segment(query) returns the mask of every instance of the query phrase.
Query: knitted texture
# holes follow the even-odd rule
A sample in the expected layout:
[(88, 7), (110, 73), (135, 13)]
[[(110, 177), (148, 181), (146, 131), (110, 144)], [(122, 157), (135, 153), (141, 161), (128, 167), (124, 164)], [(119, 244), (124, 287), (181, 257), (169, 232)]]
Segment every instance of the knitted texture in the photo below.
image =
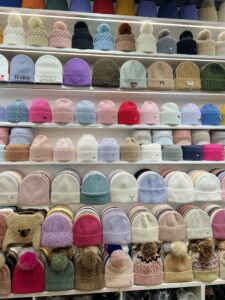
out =
[(31, 17), (30, 19), (29, 17), (28, 23), (29, 29), (27, 33), (26, 42), (27, 45), (36, 46), (48, 47), (48, 34), (43, 24), (41, 19), (37, 17)]
[(200, 72), (199, 67), (195, 64), (191, 62), (183, 62), (178, 65), (175, 71), (175, 88), (179, 90), (200, 90), (201, 88)]
[(225, 68), (222, 64), (218, 63), (209, 63), (203, 67), (201, 74), (202, 80), (202, 89), (205, 90), (216, 90), (221, 91), (225, 90)]
[(18, 161), (28, 161), (29, 159), (29, 152), (30, 146), (28, 145), (13, 144), (9, 144), (6, 148), (5, 155), (5, 160), (8, 161), (13, 161), (11, 162)]
[(75, 23), (74, 28), (74, 33), (72, 39), (72, 48), (85, 49), (93, 49), (93, 39), (89, 31), (88, 25), (84, 22), (82, 21), (78, 21), (80, 22)]
[(63, 48), (71, 48), (72, 46), (72, 37), (65, 23), (61, 21), (58, 21), (54, 23), (54, 27), (53, 30), (50, 34), (49, 39), (49, 45), (50, 47)]

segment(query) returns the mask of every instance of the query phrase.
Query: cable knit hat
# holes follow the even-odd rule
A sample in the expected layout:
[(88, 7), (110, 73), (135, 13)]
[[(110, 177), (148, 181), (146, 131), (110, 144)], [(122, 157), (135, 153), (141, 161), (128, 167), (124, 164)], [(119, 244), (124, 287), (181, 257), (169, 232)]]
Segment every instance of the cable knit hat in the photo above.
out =
[(119, 145), (115, 139), (113, 138), (104, 138), (99, 145), (98, 152), (98, 160), (101, 161), (106, 161), (110, 162), (115, 161), (119, 161), (120, 159), (120, 149)]
[(4, 253), (0, 253), (0, 283), (1, 293), (0, 291), (1, 296), (6, 296), (10, 294), (11, 292), (11, 279), (9, 267), (6, 264), (5, 258), (3, 254)]
[(68, 9), (68, 5), (67, 0), (47, 0), (46, 4), (46, 8), (48, 9), (57, 10), (67, 11)]
[(53, 160), (56, 161), (75, 161), (75, 149), (71, 139), (67, 138), (62, 138), (58, 140), (57, 141), (53, 151)]
[(6, 120), (9, 122), (17, 123), (20, 122), (28, 122), (28, 108), (26, 104), (23, 100), (15, 100), (6, 106)]
[(29, 122), (40, 123), (51, 123), (52, 121), (52, 112), (49, 104), (47, 100), (45, 99), (36, 99), (32, 101), (29, 111)]
[(55, 101), (52, 111), (53, 122), (58, 123), (66, 124), (67, 123), (73, 123), (74, 119), (75, 112), (73, 104), (71, 100), (62, 98), (64, 99), (59, 99)]
[(88, 26), (85, 22), (81, 21), (78, 22), (74, 24), (74, 33), (72, 39), (72, 48), (85, 49), (93, 49), (93, 38), (90, 33), (89, 30)]
[(73, 86), (90, 86), (91, 84), (91, 72), (89, 64), (84, 60), (79, 58), (72, 58), (64, 65), (64, 69), (63, 80), (64, 85)]
[(160, 123), (163, 125), (180, 125), (181, 123), (181, 115), (179, 109), (179, 108), (176, 104), (172, 102), (169, 102), (165, 104), (161, 107), (160, 116)]
[(96, 108), (94, 103), (88, 100), (83, 100), (76, 105), (75, 110), (75, 121), (76, 123), (85, 124), (95, 124), (96, 122)]
[(216, 55), (219, 56), (224, 56), (225, 54), (225, 32), (223, 31), (217, 36), (216, 47)]
[(53, 148), (49, 140), (46, 136), (42, 135), (38, 135), (34, 140), (30, 148), (30, 155), (29, 160), (32, 161), (52, 161), (53, 159)]
[(94, 64), (93, 68), (92, 79), (92, 86), (107, 87), (119, 87), (120, 70), (119, 69), (118, 65), (113, 61), (109, 59), (106, 59), (102, 58), (104, 59), (100, 59)]
[(120, 149), (120, 159), (126, 161), (132, 162), (140, 160), (140, 147), (136, 140), (128, 137), (129, 138), (126, 138), (124, 142), (121, 144)]
[(3, 35), (3, 44), (12, 45), (25, 45), (25, 32), (23, 26), (23, 21), (21, 16), (17, 14), (11, 14), (8, 16), (7, 25), (4, 30)]
[(199, 11), (199, 20), (207, 21), (211, 21), (216, 22), (218, 21), (217, 11), (216, 9), (214, 0), (203, 0), (201, 7)]
[(181, 62), (177, 67), (175, 71), (175, 88), (179, 90), (199, 90), (201, 89), (201, 85), (200, 72), (199, 67), (195, 64), (191, 62)]
[(45, 7), (45, 1), (43, 0), (22, 0), (22, 7), (25, 8), (40, 9), (44, 9)]
[(26, 44), (32, 46), (37, 46), (48, 47), (48, 34), (45, 28), (41, 19), (37, 17), (30, 17), (28, 21), (28, 25), (29, 29), (27, 33), (26, 40)]
[(70, 3), (70, 9), (71, 11), (80, 12), (85, 12), (89, 13), (91, 12), (91, 8), (90, 1), (88, 0), (71, 0)]
[(170, 35), (170, 31), (168, 29), (164, 29), (159, 32), (157, 44), (157, 52), (160, 53), (176, 54), (177, 52), (177, 43), (175, 39)]
[(103, 2), (100, 0), (94, 0), (93, 11), (94, 13), (107, 14), (114, 14), (114, 5), (112, 0), (106, 0)]
[(115, 103), (109, 100), (102, 100), (104, 101), (100, 101), (97, 107), (97, 123), (100, 124), (108, 124), (106, 125), (116, 124), (117, 122), (117, 109)]
[(215, 105), (211, 104), (205, 104), (201, 109), (201, 117), (202, 125), (220, 125), (221, 121), (221, 116), (220, 111)]
[(50, 33), (49, 40), (49, 45), (50, 47), (61, 48), (71, 48), (72, 46), (72, 38), (71, 34), (68, 29), (66, 23), (65, 23), (61, 21), (56, 21), (53, 26), (54, 27), (52, 32)]
[(43, 55), (36, 61), (35, 68), (35, 83), (39, 83), (58, 84), (62, 84), (63, 80), (63, 70), (62, 65), (58, 58), (54, 56), (50, 55)]
[(203, 30), (198, 34), (197, 39), (197, 49), (198, 55), (215, 56), (216, 54), (216, 44), (212, 37), (212, 35), (211, 31), (207, 30)]
[(148, 74), (148, 87), (149, 89), (158, 90), (170, 90), (174, 89), (174, 85), (173, 70), (170, 65), (165, 62), (160, 61), (156, 61), (149, 67), (147, 72)]
[(208, 130), (193, 130), (192, 133), (192, 143), (196, 145), (210, 144), (210, 135)]
[(0, 55), (0, 81), (5, 82), (5, 81), (9, 81), (9, 62), (6, 57), (1, 54)]
[(33, 83), (34, 81), (35, 66), (33, 61), (29, 56), (25, 55), (21, 54), (23, 55), (17, 55), (12, 58), (10, 65), (10, 82), (16, 82)]
[(111, 32), (111, 29), (109, 25), (104, 23), (102, 24), (100, 24), (97, 28), (97, 34), (95, 35), (94, 42), (94, 49), (103, 50), (113, 50), (114, 48), (114, 38)]
[(133, 138), (140, 144), (138, 145), (147, 144), (151, 143), (152, 139), (151, 136), (151, 132), (148, 130), (142, 129), (144, 130), (140, 129), (136, 129), (138, 130), (133, 130), (131, 135), (132, 137)]
[(151, 23), (146, 23), (143, 23), (140, 28), (140, 34), (136, 42), (136, 51), (139, 52), (155, 53), (157, 52), (156, 45), (156, 39), (154, 35), (153, 34), (153, 27)]
[(161, 18), (170, 18), (177, 19), (178, 17), (178, 8), (176, 2), (177, 1), (171, 0), (163, 0), (160, 5), (158, 12), (158, 17)]
[(22, 128), (14, 127), (16, 128), (12, 128), (10, 134), (10, 139), (9, 143), (12, 144), (21, 144), (28, 145), (32, 144), (33, 138), (33, 132), (32, 128)]
[(195, 40), (193, 39), (193, 35), (191, 31), (186, 30), (180, 34), (179, 40), (180, 39), (177, 44), (177, 53), (179, 54), (183, 54), (196, 55), (197, 53), (197, 44)]
[(123, 51), (127, 51), (127, 52), (131, 51), (136, 51), (135, 41), (135, 37), (133, 33), (132, 34), (132, 29), (130, 25), (127, 23), (122, 23), (119, 28), (117, 37), (115, 41), (116, 50)]
[(0, 6), (9, 7), (21, 7), (21, 0), (11, 0), (9, 3), (9, 0), (1, 0), (0, 2)]
[(157, 9), (156, 5), (154, 1), (145, 0), (141, 0), (138, 5), (136, 14), (138, 15), (136, 16), (151, 17), (157, 17)]
[(95, 136), (89, 135), (83, 135), (79, 140), (77, 144), (77, 160), (81, 162), (96, 162), (98, 159), (98, 143), (94, 137)]
[(160, 114), (158, 105), (155, 102), (151, 101), (145, 101), (141, 106), (139, 110), (140, 116), (140, 123), (143, 124), (159, 125), (160, 123)]
[(120, 88), (131, 89), (142, 89), (146, 88), (146, 72), (145, 68), (143, 64), (136, 60), (128, 60), (121, 66), (120, 73)]
[(118, 15), (124, 15), (135, 16), (135, 1), (133, 0), (116, 0), (115, 14), (116, 13)]
[(184, 2), (180, 8), (179, 13), (179, 18), (182, 19), (194, 20), (198, 20), (198, 12), (195, 1), (193, 0), (188, 0)]
[(186, 103), (181, 109), (181, 124), (184, 125), (200, 125), (201, 123), (201, 112), (199, 108), (196, 104), (190, 103)]
[(140, 120), (140, 117), (138, 109), (135, 103), (134, 103), (130, 101), (126, 101), (120, 105), (118, 112), (118, 124), (123, 124), (130, 125), (139, 124)]
[(208, 64), (204, 66), (201, 72), (202, 82), (202, 89), (205, 90), (213, 90), (224, 91), (225, 89), (225, 68), (222, 64), (218, 63), (208, 63)]
[(220, 22), (224, 22), (225, 20), (225, 5), (223, 1), (220, 5), (218, 13), (218, 21)]

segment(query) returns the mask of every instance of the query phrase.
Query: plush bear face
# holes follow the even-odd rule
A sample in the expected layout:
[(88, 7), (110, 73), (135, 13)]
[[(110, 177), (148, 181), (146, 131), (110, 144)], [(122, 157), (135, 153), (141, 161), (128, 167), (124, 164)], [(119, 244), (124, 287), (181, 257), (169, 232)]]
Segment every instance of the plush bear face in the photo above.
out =
[(141, 250), (143, 254), (146, 258), (155, 257), (157, 253), (158, 247), (156, 243), (146, 243), (141, 246)]
[(213, 256), (214, 252), (214, 248), (213, 243), (209, 240), (206, 240), (199, 242), (197, 247), (198, 249), (198, 251), (200, 255), (201, 256), (207, 259), (211, 258)]

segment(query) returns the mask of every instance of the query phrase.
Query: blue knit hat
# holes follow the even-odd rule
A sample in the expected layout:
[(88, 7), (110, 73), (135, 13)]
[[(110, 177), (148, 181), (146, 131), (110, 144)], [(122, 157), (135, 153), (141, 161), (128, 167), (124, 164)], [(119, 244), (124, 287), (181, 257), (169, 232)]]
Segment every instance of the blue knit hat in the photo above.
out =
[(16, 55), (12, 60), (10, 66), (10, 82), (25, 82), (32, 83), (34, 82), (35, 66), (35, 65), (32, 59), (26, 55)]
[(200, 161), (204, 158), (203, 157), (202, 146), (200, 145), (189, 145), (187, 146), (182, 146), (183, 156), (183, 160)]
[(0, 0), (0, 6), (9, 7), (21, 7), (22, 5), (22, 0)]
[(95, 124), (96, 122), (96, 107), (94, 103), (88, 100), (83, 100), (76, 105), (75, 110), (75, 123), (88, 124)]
[(181, 19), (198, 20), (198, 11), (194, 0), (189, 0), (182, 4), (182, 5), (179, 12), (179, 18)]
[(100, 24), (97, 28), (97, 34), (95, 35), (94, 42), (94, 49), (103, 50), (113, 50), (114, 48), (115, 43), (114, 42), (114, 38), (112, 34), (111, 33), (111, 29), (109, 25), (107, 24)]
[(221, 116), (220, 111), (215, 105), (211, 104), (205, 104), (201, 109), (201, 117), (202, 125), (220, 125), (221, 120)]
[(158, 17), (161, 18), (171, 18), (175, 19), (178, 18), (178, 8), (176, 2), (176, 0), (163, 0), (158, 11)]
[(104, 138), (99, 145), (98, 153), (99, 157), (98, 161), (119, 161), (120, 159), (120, 147), (116, 140), (113, 138)]
[(72, 11), (81, 12), (85, 12), (89, 13), (91, 12), (91, 8), (90, 1), (88, 0), (71, 0), (70, 3), (70, 10)]
[(150, 17), (157, 17), (157, 8), (155, 3), (154, 0), (141, 0), (137, 8), (137, 16)]
[(33, 140), (33, 132), (32, 128), (12, 128), (10, 135), (9, 145), (10, 144), (20, 144), (31, 145)]
[(5, 110), (6, 112), (5, 106), (4, 108), (1, 104), (0, 106), (0, 122), (5, 122), (6, 121), (5, 116)]
[(6, 121), (15, 123), (22, 122), (28, 122), (28, 108), (26, 104), (23, 100), (15, 100), (9, 104), (6, 108)]

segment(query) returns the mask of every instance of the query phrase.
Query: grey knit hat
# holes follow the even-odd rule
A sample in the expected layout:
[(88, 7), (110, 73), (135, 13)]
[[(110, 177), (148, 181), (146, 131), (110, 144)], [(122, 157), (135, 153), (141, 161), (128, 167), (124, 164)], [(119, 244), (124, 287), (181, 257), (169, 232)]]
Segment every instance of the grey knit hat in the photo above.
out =
[(157, 53), (163, 53), (172, 54), (176, 54), (177, 52), (177, 43), (175, 39), (170, 35), (170, 31), (167, 29), (162, 29), (159, 33), (158, 37), (157, 48)]
[(167, 161), (179, 161), (183, 160), (183, 158), (182, 149), (180, 145), (163, 145), (162, 148), (162, 160)]

